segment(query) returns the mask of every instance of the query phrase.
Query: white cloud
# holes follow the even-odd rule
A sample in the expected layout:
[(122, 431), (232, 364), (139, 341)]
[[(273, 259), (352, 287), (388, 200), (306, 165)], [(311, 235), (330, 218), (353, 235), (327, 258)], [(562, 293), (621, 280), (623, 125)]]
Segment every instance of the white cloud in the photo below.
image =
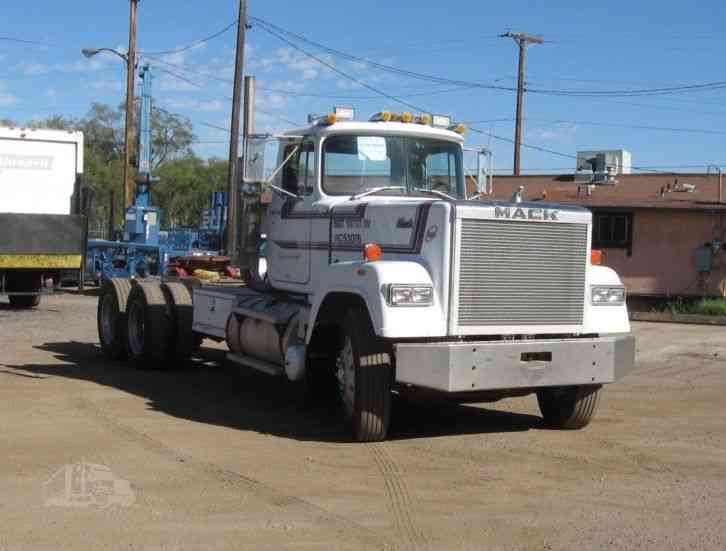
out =
[[(103, 55), (99, 53), (96, 57), (88, 59), (83, 59), (70, 63), (58, 65), (57, 68), (62, 71), (67, 72), (93, 72), (102, 70), (106, 68), (106, 63), (97, 57)], [(110, 56), (114, 54), (106, 54)]]
[(106, 91), (121, 92), (125, 91), (126, 85), (125, 81), (121, 80), (113, 79), (101, 79), (95, 81), (91, 83), (91, 87), (95, 90), (102, 91)]
[(49, 73), (51, 71), (51, 67), (49, 65), (40, 63), (25, 63), (20, 68), (21, 72), (25, 75), (41, 75)]
[(8, 107), (13, 105), (17, 102), (17, 98), (9, 92), (7, 91), (7, 87), (4, 82), (0, 81), (0, 107)]
[(173, 109), (184, 109), (210, 113), (223, 111), (229, 107), (230, 103), (219, 100), (200, 101), (196, 100), (168, 100), (167, 105)]
[(577, 124), (571, 123), (557, 123), (545, 128), (535, 128), (527, 132), (528, 137), (543, 140), (559, 140), (571, 138), (577, 132), (578, 128)]

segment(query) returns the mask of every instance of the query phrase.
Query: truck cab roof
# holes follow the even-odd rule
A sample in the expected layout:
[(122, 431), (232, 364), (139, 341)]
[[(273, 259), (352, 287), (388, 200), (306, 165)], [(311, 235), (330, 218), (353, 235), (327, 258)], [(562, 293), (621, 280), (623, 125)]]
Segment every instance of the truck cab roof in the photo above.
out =
[(283, 133), (282, 137), (316, 136), (321, 137), (335, 134), (348, 133), (357, 133), (379, 135), (406, 135), (451, 141), (463, 144), (464, 136), (450, 130), (423, 124), (396, 122), (373, 122), (341, 121), (330, 125), (316, 124), (306, 127), (289, 130)]

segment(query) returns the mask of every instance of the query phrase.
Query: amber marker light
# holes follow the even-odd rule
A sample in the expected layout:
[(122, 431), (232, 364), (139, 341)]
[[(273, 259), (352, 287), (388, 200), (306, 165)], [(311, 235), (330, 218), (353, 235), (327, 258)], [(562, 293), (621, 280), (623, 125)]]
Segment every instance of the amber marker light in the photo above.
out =
[(591, 264), (594, 265), (601, 265), (602, 263), (602, 251), (593, 249), (592, 251), (591, 249)]
[(382, 255), (382, 250), (380, 246), (373, 243), (369, 243), (364, 246), (363, 256), (365, 261), (369, 262), (373, 262), (381, 260)]

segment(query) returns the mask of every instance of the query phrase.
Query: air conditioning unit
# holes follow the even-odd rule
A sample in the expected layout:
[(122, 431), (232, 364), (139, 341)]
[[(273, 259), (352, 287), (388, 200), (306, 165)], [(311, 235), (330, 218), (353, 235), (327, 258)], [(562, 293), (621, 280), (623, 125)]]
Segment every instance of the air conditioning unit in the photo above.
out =
[(629, 174), (631, 171), (631, 155), (627, 150), (578, 151), (577, 155), (577, 163), (575, 175), (575, 181), (579, 183), (588, 183), (602, 185), (614, 185), (617, 181), (617, 175), (622, 174)]

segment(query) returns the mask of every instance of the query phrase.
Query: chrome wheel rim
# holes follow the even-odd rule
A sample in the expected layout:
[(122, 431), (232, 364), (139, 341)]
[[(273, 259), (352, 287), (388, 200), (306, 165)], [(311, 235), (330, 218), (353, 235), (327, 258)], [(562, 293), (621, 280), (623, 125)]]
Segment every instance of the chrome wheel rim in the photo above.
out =
[(340, 397), (345, 409), (346, 413), (349, 417), (353, 415), (355, 392), (355, 366), (352, 343), (350, 337), (346, 336), (343, 347), (336, 361), (338, 388)]
[(144, 325), (143, 306), (134, 301), (133, 303), (129, 305), (128, 318), (128, 325), (129, 347), (135, 356), (139, 356), (143, 354), (144, 342)]
[(105, 344), (110, 344), (114, 341), (115, 325), (115, 301), (113, 296), (109, 293), (104, 295), (101, 305), (101, 333)]

